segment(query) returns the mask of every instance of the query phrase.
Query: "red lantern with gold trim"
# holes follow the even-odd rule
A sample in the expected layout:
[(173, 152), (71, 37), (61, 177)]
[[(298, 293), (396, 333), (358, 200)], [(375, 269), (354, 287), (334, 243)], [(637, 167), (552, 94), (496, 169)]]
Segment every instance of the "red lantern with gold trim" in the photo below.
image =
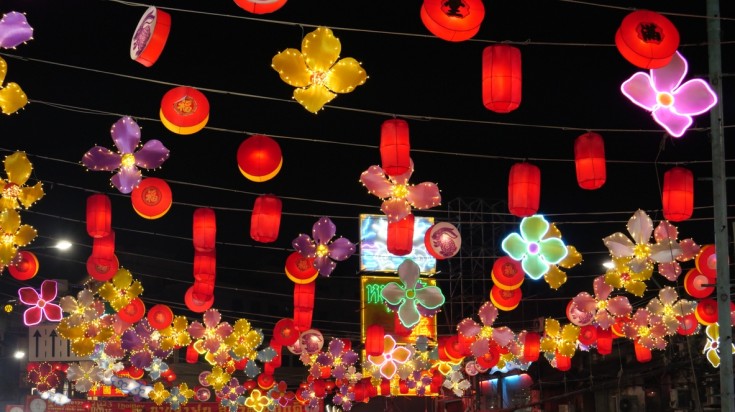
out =
[(145, 315), (146, 310), (143, 301), (137, 297), (132, 299), (130, 303), (119, 311), (117, 314), (119, 318), (125, 322), (132, 324), (137, 322), (142, 319)]
[(130, 58), (147, 67), (151, 67), (157, 60), (160, 56), (163, 50), (170, 32), (171, 22), (171, 15), (155, 7), (151, 6), (145, 12), (138, 23), (131, 42), (130, 53)]
[(169, 130), (177, 134), (184, 135), (194, 134), (204, 128), (209, 119), (210, 107), (208, 100), (203, 93), (194, 88), (185, 86), (179, 86), (168, 91), (162, 98), (160, 112), (160, 118), (164, 126)]
[(420, 12), (421, 19), (426, 28), (433, 34), (438, 37), (445, 40), (455, 42), (467, 40), (473, 37), (479, 30), (485, 15), (485, 9), (481, 0), (460, 0), (448, 2), (443, 0), (424, 0)]
[(156, 304), (148, 310), (147, 318), (150, 325), (152, 327), (155, 329), (160, 330), (164, 329), (171, 325), (174, 316), (173, 312), (170, 307), (164, 304)]
[(299, 339), (299, 335), (298, 331), (296, 331), (293, 319), (285, 318), (278, 321), (274, 327), (273, 334), (273, 340), (277, 343), (283, 346), (288, 346), (293, 344)]
[(540, 169), (535, 165), (525, 162), (513, 164), (510, 171), (508, 189), (508, 207), (511, 214), (518, 217), (527, 217), (533, 215), (538, 211), (540, 199), (541, 181)]
[(387, 250), (392, 254), (398, 256), (403, 256), (411, 253), (413, 246), (414, 229), (415, 219), (414, 214), (410, 214), (406, 217), (398, 222), (389, 222), (387, 232)]
[(702, 325), (709, 325), (714, 323), (718, 321), (717, 303), (718, 302), (711, 298), (707, 298), (700, 300), (697, 304), (695, 312), (694, 312), (697, 319)]
[(383, 122), (381, 128), (380, 152), (381, 156), (381, 167), (386, 174), (390, 176), (399, 176), (405, 174), (411, 166), (410, 151), (409, 129), (408, 124), (405, 120), (399, 119), (391, 119)]
[(664, 177), (662, 197), (663, 209), (663, 214), (665, 219), (675, 222), (686, 220), (691, 217), (693, 212), (694, 198), (693, 192), (694, 181), (692, 171), (686, 168), (677, 166), (672, 168), (665, 172)]
[(610, 328), (604, 329), (598, 327), (597, 334), (597, 350), (600, 355), (607, 355), (612, 353), (612, 346), (613, 334)]
[(499, 44), (485, 47), (482, 56), (482, 97), (484, 106), (489, 110), (498, 113), (508, 113), (518, 108), (521, 102), (522, 86), (521, 54), (519, 49), (509, 45)]
[(520, 288), (509, 290), (502, 289), (494, 285), (491, 289), (490, 297), (492, 302), (499, 310), (510, 311), (517, 307), (522, 297), (522, 293)]
[(378, 356), (383, 354), (384, 349), (384, 345), (385, 331), (382, 325), (376, 324), (372, 324), (366, 329), (365, 348), (366, 354), (370, 356)]
[(703, 274), (708, 277), (716, 279), (717, 273), (717, 259), (715, 245), (709, 244), (701, 247), (700, 251), (697, 255), (695, 259), (695, 265), (697, 269)]
[(14, 279), (22, 281), (32, 279), (38, 273), (39, 267), (39, 262), (35, 254), (29, 251), (19, 250), (12, 263), (7, 267), (10, 274)]
[(113, 254), (112, 258), (102, 258), (92, 255), (87, 259), (86, 266), (89, 276), (98, 281), (108, 281), (114, 276), (119, 268), (119, 262), (116, 256)]
[(695, 268), (691, 268), (686, 274), (684, 278), (684, 289), (689, 295), (697, 299), (702, 299), (708, 297), (714, 292), (716, 281), (716, 277), (710, 277), (705, 275)]
[(306, 258), (297, 251), (293, 252), (287, 257), (285, 267), (285, 272), (288, 278), (295, 283), (300, 284), (305, 284), (313, 282), (318, 275), (318, 270), (313, 266), (314, 258)]
[(109, 196), (102, 194), (94, 194), (87, 197), (86, 208), (86, 226), (88, 234), (93, 238), (101, 238), (107, 236), (111, 231), (111, 202)]
[[(198, 313), (202, 313), (211, 308), (214, 302), (214, 294), (198, 293), (194, 294), (194, 285), (187, 289), (185, 296), (185, 303), (187, 307), (192, 311)], [(201, 283), (199, 282), (195, 282), (195, 286)]]
[(157, 219), (165, 215), (170, 209), (172, 205), (172, 193), (170, 187), (164, 179), (150, 177), (142, 180), (140, 184), (131, 192), (131, 201), (133, 208), (138, 215), (147, 219)]
[(260, 388), (266, 391), (273, 387), (275, 384), (275, 380), (273, 374), (268, 374), (262, 373), (258, 375), (257, 379), (257, 383)]
[(606, 163), (604, 145), (604, 139), (597, 133), (589, 132), (579, 136), (575, 141), (574, 146), (575, 163), (576, 175), (578, 184), (582, 189), (591, 190), (597, 189), (603, 186), (606, 180)]
[(240, 145), (237, 152), (237, 161), (240, 172), (248, 179), (255, 182), (264, 182), (271, 179), (277, 175), (282, 168), (283, 158), (281, 148), (275, 140), (265, 135), (256, 134), (245, 139)]
[(287, 0), (234, 0), (237, 5), (243, 9), (251, 13), (256, 14), (266, 14), (274, 12), (278, 10), (286, 4)]
[(210, 208), (198, 208), (194, 211), (193, 218), (193, 237), (192, 237), (194, 248), (198, 252), (210, 252), (214, 250), (216, 245), (216, 218), (214, 210)]
[(527, 332), (525, 336), (523, 357), (525, 361), (529, 362), (533, 362), (538, 360), (540, 352), (540, 334), (533, 332)]
[(638, 338), (634, 342), (634, 348), (636, 359), (639, 363), (645, 363), (650, 362), (652, 358), (652, 354), (650, 349), (644, 346), (639, 343)]
[(662, 15), (648, 10), (638, 10), (626, 15), (615, 35), (615, 42), (618, 49), (625, 59), (636, 66), (645, 69), (655, 69), (663, 67), (668, 64), (679, 46), (680, 38), (678, 31), (672, 22)]
[(269, 243), (273, 242), (277, 239), (281, 220), (282, 204), (281, 200), (277, 197), (271, 194), (263, 195), (256, 198), (251, 217), (251, 222), (250, 235), (253, 240), (263, 243)]
[(115, 232), (111, 230), (107, 236), (98, 238), (94, 238), (93, 242), (92, 251), (92, 256), (96, 258), (107, 259), (113, 259), (115, 256)]
[(495, 260), (491, 273), (491, 277), (494, 283), (494, 285), (501, 289), (508, 290), (518, 289), (523, 283), (525, 278), (525, 273), (522, 268), (521, 263), (507, 256), (503, 256)]

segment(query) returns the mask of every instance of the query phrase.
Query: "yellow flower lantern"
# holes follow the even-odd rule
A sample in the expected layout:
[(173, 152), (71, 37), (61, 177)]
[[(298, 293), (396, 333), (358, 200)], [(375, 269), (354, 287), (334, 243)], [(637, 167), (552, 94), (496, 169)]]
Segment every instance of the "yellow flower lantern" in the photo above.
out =
[(26, 183), (30, 177), (33, 168), (25, 153), (26, 152), (19, 151), (7, 156), (4, 161), (4, 166), (7, 176), (7, 180), (0, 179), (0, 190), (2, 190), (0, 201), (0, 209), (6, 209), (10, 208), (17, 209), (21, 205), (27, 209), (34, 203), (42, 198), (45, 194), (42, 187), (42, 183), (38, 182), (32, 186), (26, 186)]
[(0, 110), (5, 114), (11, 114), (24, 107), (28, 103), (28, 99), (26, 95), (17, 83), (12, 82), (8, 83), (3, 87), (4, 80), (7, 73), (7, 63), (0, 56)]

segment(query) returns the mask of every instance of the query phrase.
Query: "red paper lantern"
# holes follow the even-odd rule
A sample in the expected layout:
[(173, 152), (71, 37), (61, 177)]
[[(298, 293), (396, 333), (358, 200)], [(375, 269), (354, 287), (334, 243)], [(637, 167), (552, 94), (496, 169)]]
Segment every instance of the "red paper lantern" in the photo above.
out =
[(198, 252), (210, 252), (214, 250), (216, 245), (216, 218), (214, 210), (210, 208), (197, 208), (193, 215), (193, 241), (194, 249)]
[(237, 5), (243, 9), (251, 13), (258, 14), (264, 14), (271, 13), (278, 10), (286, 4), (287, 0), (234, 0)]
[(461, 236), (458, 229), (453, 225), (447, 222), (441, 222), (431, 226), (426, 232), (424, 238), (424, 243), (427, 250), (431, 255), (437, 259), (442, 260), (455, 256), (459, 251), (461, 247)]
[(671, 21), (661, 14), (645, 10), (638, 10), (626, 15), (615, 35), (616, 46), (623, 57), (635, 66), (646, 69), (656, 69), (667, 65), (678, 48), (680, 40), (678, 31)]
[(248, 179), (255, 182), (263, 182), (271, 179), (277, 175), (281, 169), (283, 163), (283, 159), (281, 149), (277, 142), (268, 136), (256, 134), (245, 139), (240, 145), (237, 152), (237, 161), (240, 172)]
[(145, 306), (143, 302), (140, 298), (136, 297), (137, 298), (132, 299), (130, 303), (119, 311), (117, 314), (120, 319), (127, 323), (133, 324), (137, 322), (142, 319), (145, 315)]
[(510, 290), (518, 289), (524, 281), (525, 277), (525, 273), (522, 268), (521, 263), (507, 256), (503, 256), (495, 260), (491, 273), (491, 277), (494, 283), (499, 289)]
[(29, 280), (37, 275), (39, 268), (39, 262), (35, 254), (29, 251), (21, 250), (17, 254), (12, 263), (7, 267), (10, 274), (14, 279), (22, 281)]
[[(202, 313), (211, 308), (214, 302), (214, 298), (213, 294), (206, 295), (206, 294), (197, 293), (195, 297), (194, 290), (194, 286), (188, 288), (185, 294), (185, 303), (187, 307), (192, 311), (198, 313)], [(195, 282), (196, 285), (199, 282)]]
[(406, 394), (409, 392), (409, 388), (406, 380), (404, 379), (400, 379), (399, 382), (399, 391), (400, 393), (405, 395)]
[(511, 214), (518, 217), (527, 217), (536, 213), (539, 207), (541, 184), (541, 180), (540, 169), (535, 165), (525, 162), (515, 164), (511, 167), (508, 188), (508, 207)]
[(689, 219), (692, 215), (694, 202), (693, 190), (694, 182), (692, 171), (686, 168), (676, 166), (665, 172), (664, 179), (662, 197), (664, 219), (677, 222)]
[(116, 256), (113, 254), (112, 258), (102, 258), (91, 255), (87, 260), (86, 266), (89, 276), (98, 281), (108, 281), (114, 276), (119, 268), (119, 262)]
[(444, 343), (445, 347), (445, 352), (453, 361), (457, 361), (462, 359), (465, 355), (461, 346), (458, 335), (455, 334), (448, 337)]
[(156, 304), (148, 310), (147, 318), (150, 325), (152, 327), (155, 329), (160, 330), (164, 329), (171, 325), (174, 316), (173, 312), (170, 307), (164, 304)]
[(413, 246), (414, 228), (415, 218), (413, 214), (409, 214), (407, 217), (397, 222), (388, 222), (387, 245), (387, 249), (392, 255), (401, 256), (411, 253)]
[(196, 281), (208, 283), (214, 283), (216, 279), (216, 251), (212, 250), (211, 252), (195, 252), (193, 263), (193, 276)]
[(164, 126), (169, 130), (177, 134), (184, 135), (194, 134), (204, 128), (209, 119), (210, 107), (208, 100), (204, 94), (197, 90), (191, 87), (179, 86), (168, 91), (162, 98), (160, 110), (160, 118)]
[(696, 306), (695, 315), (698, 321), (703, 325), (709, 325), (714, 323), (718, 321), (717, 303), (714, 299), (710, 298), (706, 298), (699, 301)]
[(251, 222), (250, 235), (253, 240), (263, 243), (269, 243), (273, 242), (277, 239), (280, 225), (282, 208), (282, 203), (280, 199), (273, 195), (269, 194), (259, 196), (255, 201), (251, 217)]
[(197, 363), (199, 356), (199, 354), (195, 348), (193, 343), (189, 345), (188, 346), (186, 352), (185, 358), (186, 362), (192, 364)]
[(131, 201), (133, 208), (138, 215), (147, 219), (157, 219), (165, 215), (170, 209), (172, 205), (172, 193), (169, 185), (163, 179), (155, 178), (144, 178), (141, 182), (131, 193)]
[(641, 363), (646, 363), (652, 360), (652, 354), (650, 349), (644, 346), (639, 343), (638, 338), (634, 342), (634, 348), (635, 354), (637, 361)]
[(613, 336), (612, 332), (610, 328), (606, 329), (602, 329), (598, 327), (597, 334), (597, 350), (600, 355), (607, 355), (612, 353), (612, 344)]
[(591, 325), (586, 325), (581, 327), (580, 332), (578, 339), (580, 343), (586, 346), (589, 346), (595, 343), (597, 339), (597, 326)]
[(111, 230), (107, 236), (98, 238), (94, 238), (93, 242), (92, 251), (92, 256), (96, 258), (107, 259), (113, 259), (115, 256), (115, 232)]
[(313, 282), (319, 274), (318, 270), (313, 266), (314, 258), (306, 258), (298, 252), (292, 252), (286, 260), (285, 271), (287, 277), (295, 283), (300, 284), (304, 284)]
[(381, 128), (380, 152), (381, 156), (381, 167), (386, 174), (390, 176), (399, 176), (405, 174), (411, 167), (410, 151), (409, 130), (408, 124), (405, 120), (399, 119), (391, 119), (383, 122)]
[(482, 56), (482, 97), (484, 106), (489, 110), (499, 113), (508, 113), (518, 108), (521, 102), (522, 86), (521, 54), (519, 49), (509, 45), (499, 44), (485, 47)]
[(287, 318), (285, 318), (278, 321), (274, 327), (273, 334), (273, 340), (277, 343), (284, 346), (288, 346), (294, 344), (299, 338), (299, 333), (295, 330), (294, 320)]
[(161, 10), (151, 6), (146, 11), (141, 18), (134, 33), (131, 43), (130, 54), (131, 58), (147, 67), (152, 66), (160, 56), (166, 43), (170, 31), (171, 23), (171, 16), (167, 13)]
[(597, 189), (604, 185), (606, 178), (606, 165), (604, 145), (604, 141), (600, 134), (589, 132), (579, 136), (575, 141), (574, 146), (576, 175), (579, 186), (584, 189), (591, 190)]
[(488, 351), (482, 356), (476, 357), (476, 363), (480, 366), (485, 369), (489, 369), (497, 365), (501, 355), (498, 345), (493, 342), (490, 342)]
[(365, 348), (366, 354), (370, 356), (378, 356), (383, 354), (384, 348), (384, 344), (385, 332), (383, 326), (376, 324), (372, 324), (366, 329)]
[(294, 308), (294, 327), (298, 332), (302, 332), (310, 329), (312, 321), (313, 315), (313, 309)]
[(88, 235), (94, 238), (99, 238), (107, 236), (111, 231), (111, 204), (110, 199), (107, 195), (101, 194), (94, 194), (87, 197), (86, 210), (86, 224)]
[(538, 360), (540, 352), (540, 334), (533, 332), (527, 332), (525, 336), (523, 357), (525, 361), (529, 362), (533, 362)]
[(481, 0), (459, 0), (455, 1), (435, 0), (424, 0), (420, 13), (422, 22), (431, 33), (440, 38), (449, 41), (457, 42), (467, 40), (473, 37), (479, 30), (485, 14), (484, 6)]
[(499, 310), (510, 311), (517, 307), (522, 297), (522, 293), (520, 288), (509, 290), (502, 289), (494, 285), (491, 289), (490, 297), (492, 302)]
[(294, 284), (294, 308), (306, 309), (310, 309), (310, 310), (314, 308), (315, 288), (315, 281), (307, 284)]
[(273, 387), (275, 384), (275, 380), (272, 374), (268, 374), (262, 373), (258, 375), (257, 379), (257, 383), (260, 388), (266, 391)]
[(568, 371), (571, 367), (571, 358), (567, 356), (561, 354), (557, 351), (555, 355), (556, 363), (556, 368), (561, 371)]
[(710, 277), (705, 275), (695, 268), (691, 268), (686, 274), (684, 278), (684, 289), (689, 295), (697, 299), (702, 299), (712, 294), (715, 288), (716, 281), (716, 277)]
[(380, 395), (383, 396), (390, 396), (391, 392), (390, 393), (391, 385), (390, 380), (383, 378), (382, 380), (381, 378), (380, 389)]
[(686, 336), (691, 335), (697, 332), (699, 327), (699, 323), (694, 312), (684, 316), (678, 316), (675, 318), (679, 321), (679, 325), (677, 328), (677, 333)]
[(695, 264), (697, 269), (703, 274), (708, 277), (716, 279), (717, 271), (717, 259), (715, 245), (710, 244), (702, 247), (699, 252), (695, 259)]

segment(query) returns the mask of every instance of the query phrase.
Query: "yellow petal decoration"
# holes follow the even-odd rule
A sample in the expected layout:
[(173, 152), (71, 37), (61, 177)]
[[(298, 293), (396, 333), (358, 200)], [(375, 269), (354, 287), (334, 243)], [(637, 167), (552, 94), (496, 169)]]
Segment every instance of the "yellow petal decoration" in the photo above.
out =
[(7, 71), (7, 63), (0, 56), (0, 110), (6, 114), (11, 114), (15, 112), (26, 105), (28, 101), (28, 98), (18, 84), (12, 82), (7, 84), (5, 87), (2, 87)]
[(575, 247), (571, 245), (567, 245), (567, 255), (563, 260), (558, 263), (558, 267), (559, 266), (565, 269), (570, 269), (575, 266), (579, 264), (583, 261), (581, 253), (577, 251)]
[(116, 273), (114, 277), (109, 281), (102, 285), (98, 291), (99, 296), (111, 304), (113, 309), (118, 311), (125, 307), (143, 291), (141, 283), (136, 280), (134, 282), (132, 275), (127, 269), (121, 268)]
[(2, 192), (0, 200), (0, 209), (17, 208), (22, 204), (26, 209), (30, 206), (45, 195), (40, 181), (33, 186), (24, 186), (31, 174), (33, 167), (23, 151), (18, 151), (5, 157), (4, 166), (7, 177), (7, 181), (0, 179), (0, 188)]
[(560, 270), (556, 265), (552, 265), (544, 276), (545, 281), (547, 282), (552, 289), (557, 289), (567, 281), (567, 277), (566, 273)]
[(19, 247), (25, 246), (34, 240), (37, 235), (37, 231), (29, 225), (21, 225), (20, 214), (14, 209), (4, 209), (0, 214), (0, 266), (7, 266), (15, 256)]
[(562, 329), (560, 322), (554, 319), (548, 318), (545, 321), (545, 333), (540, 342), (540, 350), (547, 353), (553, 353), (557, 352), (565, 356), (572, 357), (576, 350), (576, 344), (580, 331), (581, 327), (571, 324), (565, 324)]
[(341, 50), (341, 44), (329, 28), (320, 27), (306, 35), (302, 41), (301, 51), (291, 48), (286, 49), (273, 57), (271, 67), (278, 72), (282, 80), (288, 84), (297, 88), (294, 92), (293, 97), (310, 112), (316, 113), (326, 104), (336, 97), (336, 93), (348, 93), (366, 81), (367, 75), (358, 61), (353, 58), (345, 58), (338, 61)]
[(223, 386), (230, 382), (231, 376), (227, 373), (219, 366), (214, 366), (211, 372), (206, 379), (207, 383), (215, 389), (215, 391), (221, 391)]
[(261, 391), (257, 389), (253, 389), (249, 397), (245, 401), (245, 406), (251, 408), (257, 412), (262, 412), (271, 402), (268, 396), (263, 395)]
[(153, 389), (149, 394), (149, 398), (155, 402), (159, 406), (170, 396), (170, 392), (166, 390), (161, 382), (155, 382)]
[(187, 346), (191, 343), (191, 338), (187, 330), (188, 322), (185, 316), (176, 316), (173, 320), (171, 325), (160, 331), (161, 337), (161, 348), (164, 350), (170, 350), (175, 348)]
[(188, 385), (185, 383), (181, 383), (178, 387), (180, 396), (183, 397), (183, 401), (180, 402), (180, 405), (183, 406), (187, 404), (190, 399), (194, 397), (195, 393), (192, 389), (189, 389)]

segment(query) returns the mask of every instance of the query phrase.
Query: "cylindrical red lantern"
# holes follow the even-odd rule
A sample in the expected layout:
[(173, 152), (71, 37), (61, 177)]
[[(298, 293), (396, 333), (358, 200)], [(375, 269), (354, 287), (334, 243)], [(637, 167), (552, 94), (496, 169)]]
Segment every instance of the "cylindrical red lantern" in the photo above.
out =
[(263, 182), (271, 179), (277, 175), (281, 169), (283, 162), (282, 152), (280, 147), (276, 141), (268, 136), (256, 134), (245, 139), (240, 145), (237, 152), (237, 161), (240, 172), (248, 179), (255, 182)]
[(314, 266), (314, 258), (306, 258), (298, 252), (294, 251), (286, 258), (285, 271), (287, 277), (295, 283), (300, 284), (304, 284), (313, 282), (319, 274), (318, 270)]
[(561, 371), (568, 371), (571, 367), (571, 357), (560, 354), (557, 350), (555, 357), (556, 361), (556, 368)]
[(142, 180), (140, 184), (131, 192), (131, 201), (133, 208), (138, 215), (147, 219), (157, 219), (165, 215), (170, 209), (172, 205), (172, 193), (169, 185), (163, 179), (150, 177)]
[(520, 288), (509, 290), (502, 289), (496, 286), (498, 285), (492, 285), (490, 296), (491, 301), (499, 310), (510, 311), (516, 308), (520, 302), (522, 297), (522, 293)]
[(210, 208), (197, 208), (193, 215), (193, 241), (194, 249), (198, 252), (210, 252), (215, 249), (216, 239), (216, 219), (214, 210)]
[(607, 355), (612, 353), (612, 344), (613, 336), (612, 332), (610, 328), (602, 329), (598, 327), (597, 334), (597, 350), (600, 355)]
[(383, 396), (390, 396), (390, 391), (391, 385), (390, 380), (384, 378), (381, 380), (380, 387), (380, 395)]
[(195, 252), (193, 263), (193, 277), (197, 282), (214, 283), (216, 279), (216, 251), (212, 250), (211, 252)]
[(521, 102), (522, 88), (521, 54), (518, 48), (504, 44), (498, 44), (485, 47), (482, 56), (482, 97), (484, 106), (489, 110), (499, 113), (508, 113), (518, 108)]
[(307, 284), (294, 284), (294, 308), (306, 309), (310, 309), (310, 310), (314, 308), (315, 288), (315, 281)]
[(234, 0), (237, 5), (243, 9), (251, 13), (256, 14), (266, 14), (271, 13), (276, 11), (282, 7), (286, 4), (287, 0)]
[[(213, 293), (208, 294), (199, 292), (198, 293), (194, 293), (195, 286), (208, 285), (206, 284), (202, 284), (199, 282), (195, 282), (193, 286), (187, 289), (187, 291), (185, 294), (185, 303), (187, 307), (192, 311), (198, 313), (202, 313), (209, 309), (213, 305), (214, 301), (214, 297)], [(213, 291), (213, 285), (212, 288)]]
[(111, 204), (110, 199), (107, 195), (101, 194), (94, 194), (87, 197), (86, 212), (86, 225), (88, 234), (94, 238), (101, 238), (107, 236), (111, 231)]
[(294, 327), (297, 332), (302, 332), (310, 329), (312, 321), (313, 315), (313, 309), (308, 309), (295, 307), (294, 310)]
[(151, 67), (157, 60), (160, 56), (167, 41), (171, 25), (171, 15), (155, 7), (151, 6), (145, 12), (141, 18), (137, 26), (131, 41), (130, 54), (131, 59), (136, 61), (147, 67)]
[(210, 109), (209, 103), (205, 95), (192, 87), (180, 86), (170, 90), (163, 96), (160, 111), (160, 118), (164, 126), (169, 130), (177, 134), (186, 135), (192, 134), (201, 130), (207, 123), (209, 119)]
[(197, 363), (199, 356), (199, 354), (195, 348), (193, 343), (189, 345), (188, 345), (185, 358), (186, 362), (191, 364), (196, 363)]
[(508, 207), (511, 214), (518, 217), (527, 217), (533, 215), (538, 211), (540, 198), (541, 184), (541, 180), (540, 169), (535, 165), (525, 162), (515, 164), (511, 167), (508, 188)]
[(29, 251), (20, 250), (9, 266), (8, 264), (8, 270), (11, 276), (17, 280), (24, 281), (35, 277), (39, 269), (39, 262), (35, 254)]
[(533, 362), (538, 360), (540, 352), (540, 335), (535, 332), (527, 332), (525, 336), (524, 349), (523, 356), (525, 361), (529, 362)]
[(273, 195), (269, 194), (259, 196), (255, 201), (251, 217), (251, 222), (250, 235), (253, 240), (263, 243), (268, 243), (273, 242), (277, 239), (280, 225), (282, 208), (282, 203), (280, 199)]
[(284, 346), (288, 346), (294, 344), (299, 338), (299, 333), (295, 329), (293, 319), (285, 318), (278, 321), (274, 327), (273, 334), (273, 340), (277, 343)]
[(578, 339), (580, 343), (586, 346), (589, 346), (595, 343), (597, 339), (597, 326), (589, 324), (581, 327), (580, 332)]
[(390, 176), (399, 176), (405, 174), (411, 166), (410, 152), (409, 129), (408, 124), (405, 120), (399, 119), (391, 119), (383, 122), (381, 128), (380, 152), (381, 156), (381, 167), (386, 174)]
[(638, 10), (626, 15), (615, 35), (616, 46), (623, 57), (635, 66), (646, 69), (656, 69), (667, 65), (679, 46), (680, 38), (678, 31), (671, 21), (661, 14), (645, 10)]
[[(269, 344), (270, 347), (274, 350), (276, 354), (270, 362), (265, 362), (275, 368), (281, 367), (282, 363), (282, 349), (283, 345), (282, 345), (272, 338)], [(295, 335), (298, 340), (299, 333), (292, 328), (292, 335)], [(292, 327), (293, 325), (293, 321), (291, 321)]]
[(637, 339), (634, 342), (634, 348), (635, 354), (637, 361), (641, 363), (646, 363), (652, 360), (652, 354), (650, 349), (640, 344)]
[(171, 325), (174, 316), (173, 312), (170, 307), (164, 304), (156, 304), (148, 310), (147, 318), (149, 323), (152, 328), (159, 330), (164, 329)]
[(365, 350), (367, 355), (372, 356), (378, 356), (383, 354), (384, 350), (384, 344), (385, 332), (383, 326), (376, 324), (372, 324), (366, 329)]
[(430, 32), (440, 38), (449, 41), (457, 42), (467, 40), (473, 37), (479, 30), (485, 14), (484, 6), (481, 0), (459, 0), (455, 1), (433, 0), (424, 0), (423, 4), (420, 11), (420, 15), (423, 23)]
[(678, 222), (688, 219), (692, 216), (694, 201), (693, 191), (694, 181), (692, 171), (686, 168), (676, 166), (665, 172), (664, 178), (662, 198), (664, 218), (671, 221)]
[(111, 230), (107, 236), (103, 237), (96, 238), (93, 240), (92, 255), (93, 257), (103, 259), (113, 259), (115, 256), (115, 232)]
[(388, 222), (387, 245), (387, 249), (392, 255), (401, 256), (411, 253), (413, 246), (414, 228), (415, 218), (413, 214), (409, 214), (407, 217), (397, 222)]
[(591, 190), (600, 188), (606, 182), (606, 163), (604, 145), (604, 139), (597, 133), (589, 132), (579, 136), (575, 141), (574, 146), (576, 175), (579, 186), (584, 189)]

